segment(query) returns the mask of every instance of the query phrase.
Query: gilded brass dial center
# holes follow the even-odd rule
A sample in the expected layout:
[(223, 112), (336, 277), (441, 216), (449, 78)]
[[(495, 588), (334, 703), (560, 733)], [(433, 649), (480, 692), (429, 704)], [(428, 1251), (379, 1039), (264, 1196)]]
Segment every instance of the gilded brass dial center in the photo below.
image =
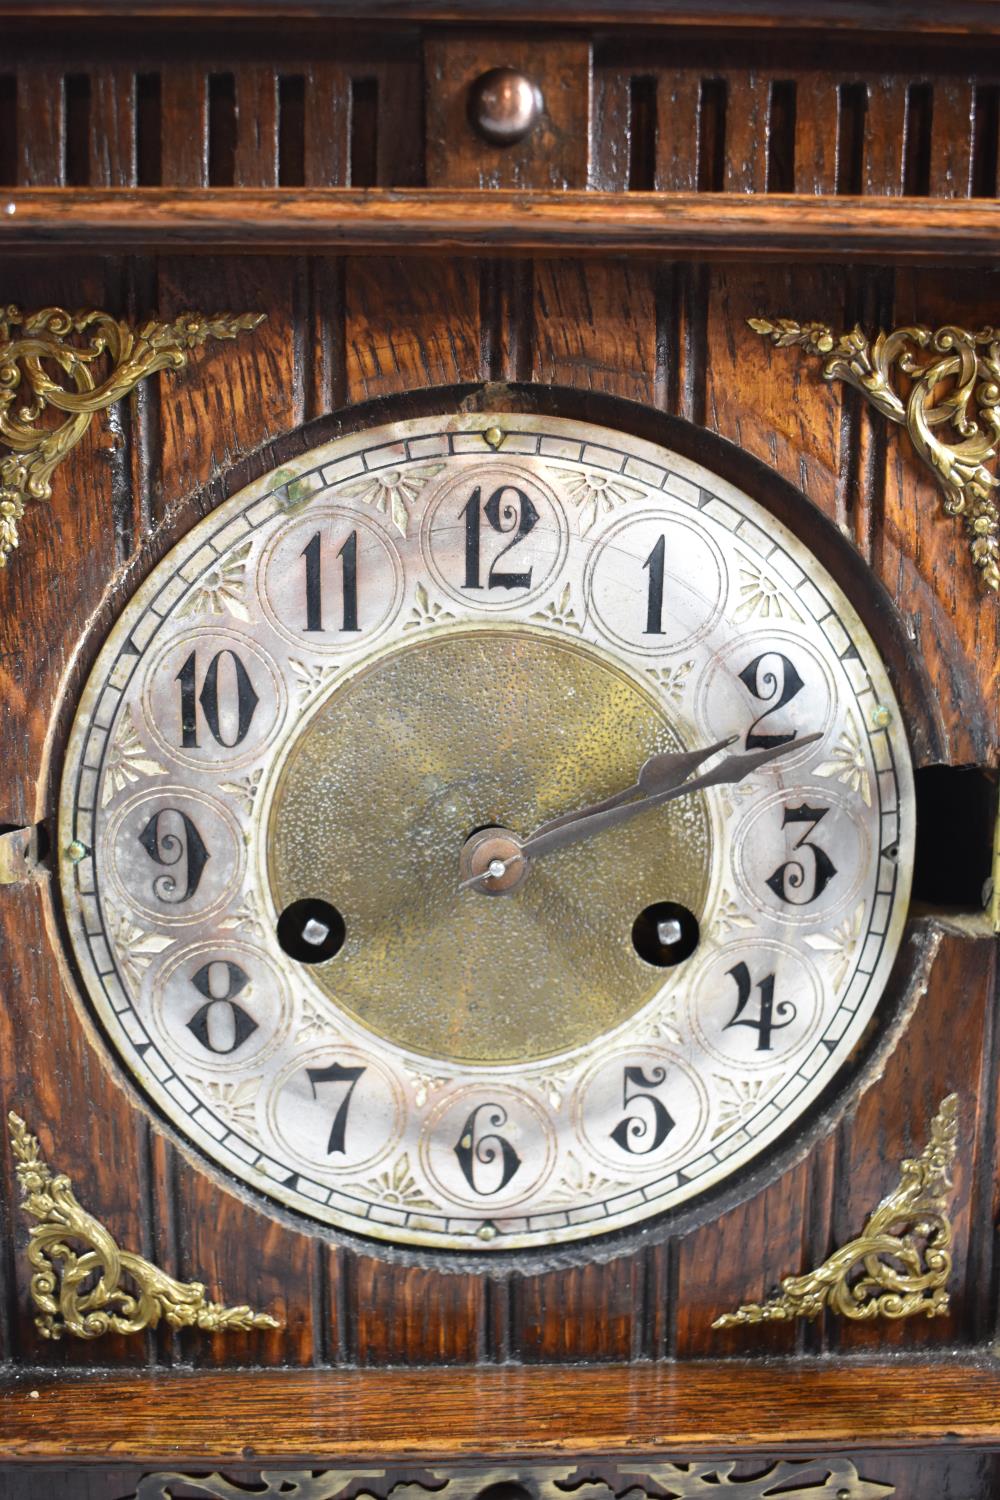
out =
[(665, 979), (637, 957), (630, 935), (635, 916), (652, 902), (671, 899), (701, 913), (707, 896), (712, 844), (704, 795), (693, 795), (526, 867), (514, 860), (498, 879), (479, 882), (507, 899), (484, 900), (478, 888), (459, 890), (459, 881), (517, 853), (519, 838), (550, 819), (628, 786), (650, 752), (683, 748), (661, 704), (640, 683), (597, 650), (524, 627), (449, 631), (388, 653), (331, 691), (292, 744), (273, 796), (268, 835), (269, 879), (277, 911), (306, 896), (331, 901), (346, 921), (346, 942), (333, 960), (310, 968), (334, 1007), (350, 1012), (378, 1034), (416, 1053), (483, 1064), (554, 1055), (614, 1029), (655, 995)]

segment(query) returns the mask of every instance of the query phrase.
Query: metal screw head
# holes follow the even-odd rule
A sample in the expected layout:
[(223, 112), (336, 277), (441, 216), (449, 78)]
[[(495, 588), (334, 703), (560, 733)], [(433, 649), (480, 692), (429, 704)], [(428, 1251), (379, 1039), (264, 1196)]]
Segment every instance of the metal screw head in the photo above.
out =
[(477, 1235), (481, 1240), (490, 1241), (496, 1237), (497, 1231), (493, 1224), (485, 1223), (477, 1231)]
[(495, 426), (491, 426), (483, 432), (483, 437), (488, 446), (497, 450), (503, 441), (505, 435), (499, 427)]
[(873, 709), (871, 715), (871, 720), (872, 726), (876, 729), (885, 729), (891, 722), (892, 716), (890, 710), (885, 706), (881, 704), (877, 704)]
[(83, 860), (86, 856), (88, 851), (85, 845), (78, 840), (74, 840), (67, 845), (66, 852), (66, 857), (73, 863), (77, 863)]
[(509, 67), (499, 67), (484, 73), (471, 86), (469, 100), (469, 116), (471, 124), (486, 141), (497, 146), (512, 145), (524, 138), (536, 125), (544, 106), (542, 94), (536, 83), (517, 70)]

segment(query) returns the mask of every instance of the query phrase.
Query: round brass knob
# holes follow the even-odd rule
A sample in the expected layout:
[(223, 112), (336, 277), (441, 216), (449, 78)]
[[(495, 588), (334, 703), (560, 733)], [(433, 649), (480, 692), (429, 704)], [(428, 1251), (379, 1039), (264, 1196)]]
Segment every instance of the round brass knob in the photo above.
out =
[(482, 74), (470, 87), (469, 116), (473, 126), (486, 141), (498, 146), (511, 145), (524, 138), (536, 125), (545, 104), (538, 85), (522, 73), (509, 67), (499, 67)]

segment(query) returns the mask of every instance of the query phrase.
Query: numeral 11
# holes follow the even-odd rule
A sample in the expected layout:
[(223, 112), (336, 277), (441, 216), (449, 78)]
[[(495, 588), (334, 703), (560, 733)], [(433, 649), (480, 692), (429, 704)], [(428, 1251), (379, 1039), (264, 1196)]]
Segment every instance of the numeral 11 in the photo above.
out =
[[(322, 605), (321, 535), (318, 530), (300, 554), (305, 560), (306, 606), (306, 632), (323, 632)], [(359, 630), (358, 615), (357, 552), (357, 531), (353, 530), (336, 555), (342, 562), (343, 586), (342, 631), (355, 632)]]

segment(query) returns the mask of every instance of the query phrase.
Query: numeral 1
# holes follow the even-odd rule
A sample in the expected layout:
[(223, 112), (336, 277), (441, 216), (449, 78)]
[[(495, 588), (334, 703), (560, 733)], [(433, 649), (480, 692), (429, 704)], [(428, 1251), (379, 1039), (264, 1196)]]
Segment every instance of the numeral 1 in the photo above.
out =
[(649, 571), (647, 606), (647, 620), (644, 634), (661, 635), (665, 633), (662, 627), (662, 619), (664, 584), (665, 536), (661, 534), (642, 566)]

